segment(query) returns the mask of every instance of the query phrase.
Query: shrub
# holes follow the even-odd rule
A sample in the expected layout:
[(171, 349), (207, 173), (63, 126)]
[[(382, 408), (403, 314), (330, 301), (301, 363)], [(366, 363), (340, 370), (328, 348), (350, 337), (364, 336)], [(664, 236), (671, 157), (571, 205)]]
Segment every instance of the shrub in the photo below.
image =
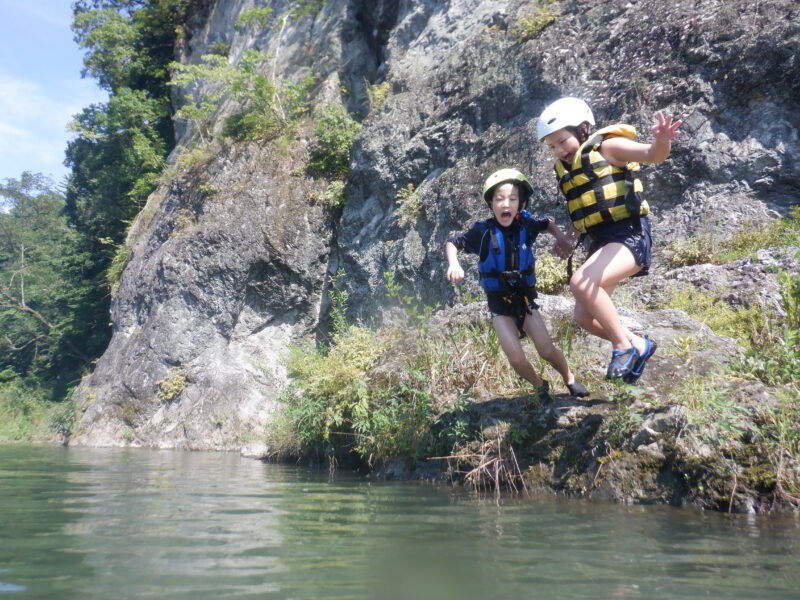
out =
[(288, 397), (287, 415), (290, 427), (295, 431), (302, 449), (306, 454), (332, 456), (361, 446), (364, 442), (357, 437), (365, 435), (366, 429), (363, 423), (376, 408), (368, 390), (367, 371), (375, 364), (383, 349), (384, 342), (376, 338), (375, 333), (366, 328), (353, 326), (337, 334), (330, 348), (317, 349), (309, 342), (292, 347), (287, 364), (288, 375), (296, 381)]
[(71, 395), (67, 399), (52, 405), (50, 411), (48, 422), (48, 428), (55, 433), (67, 438), (71, 435), (74, 427), (77, 415), (74, 401)]
[(230, 44), (221, 40), (219, 40), (212, 43), (209, 48), (209, 53), (219, 55), (227, 58), (230, 53)]
[(308, 111), (307, 92), (314, 79), (309, 76), (297, 83), (289, 82), (279, 82), (260, 72), (269, 55), (252, 49), (246, 52), (237, 66), (230, 65), (227, 58), (214, 54), (203, 55), (201, 64), (189, 65), (174, 62), (169, 65), (176, 74), (170, 84), (184, 86), (205, 82), (208, 91), (201, 97), (186, 96), (187, 103), (176, 112), (176, 118), (195, 123), (202, 135), (210, 136), (210, 122), (213, 114), (223, 97), (229, 95), (240, 104), (241, 110), (227, 119), (223, 127), (223, 135), (239, 140), (273, 139), (294, 129), (297, 119)]
[(172, 401), (181, 395), (185, 389), (187, 378), (187, 373), (185, 365), (179, 365), (171, 368), (167, 376), (163, 379), (157, 382), (156, 385), (159, 389), (157, 396), (162, 403), (167, 403)]
[(319, 193), (312, 193), (311, 199), (325, 206), (332, 208), (337, 208), (343, 206), (345, 203), (346, 199), (343, 192), (345, 187), (345, 182), (340, 180), (335, 180), (328, 183), (325, 190)]
[(269, 7), (262, 7), (260, 8), (255, 8), (242, 12), (234, 24), (235, 29), (242, 30), (249, 27), (253, 27), (265, 29), (270, 26), (273, 16), (273, 9)]
[(206, 145), (195, 144), (189, 147), (181, 146), (177, 146), (175, 150), (175, 159), (164, 172), (162, 176), (162, 184), (171, 180), (177, 175), (200, 165), (207, 163), (212, 156), (212, 149)]
[(536, 286), (538, 291), (551, 294), (560, 292), (564, 289), (567, 283), (566, 272), (566, 260), (560, 259), (549, 252), (542, 252), (536, 256)]
[(384, 274), (388, 295), (400, 304), (399, 324), (375, 329), (349, 324), (345, 320), (347, 296), (339, 291), (340, 272), (331, 287), (331, 317), (334, 325), (329, 344), (318, 346), (309, 341), (293, 346), (286, 360), (287, 370), (292, 383), (284, 397), (286, 408), (274, 423), (269, 435), (270, 444), (278, 455), (287, 456), (327, 458), (332, 462), (345, 456), (370, 465), (401, 457), (417, 460), (433, 451), (449, 453), (465, 439), (463, 405), (475, 390), (491, 390), (492, 394), (518, 395), (531, 392), (529, 384), (515, 375), (502, 351), (492, 326), (484, 321), (474, 323), (466, 321), (452, 326), (432, 325), (433, 307), (418, 307), (410, 296), (403, 296), (392, 272)]
[(342, 178), (346, 177), (349, 170), (350, 154), (360, 126), (349, 114), (343, 106), (336, 104), (331, 104), (320, 110), (317, 116), (314, 131), (315, 140), (312, 144), (309, 170), (335, 177)]
[(398, 191), (396, 201), (398, 205), (397, 214), (399, 224), (402, 226), (412, 225), (416, 223), (419, 218), (423, 213), (423, 207), (418, 192), (411, 183)]
[(391, 90), (391, 84), (387, 81), (381, 82), (383, 83), (371, 85), (367, 87), (367, 94), (371, 111), (378, 111), (385, 103)]
[(122, 275), (132, 255), (132, 250), (124, 241), (116, 247), (111, 262), (106, 272), (106, 280), (111, 290), (112, 295), (117, 292)]
[(24, 441), (40, 440), (49, 438), (53, 432), (49, 428), (49, 416), (55, 405), (50, 400), (50, 395), (44, 386), (30, 378), (16, 377), (8, 381), (0, 382), (0, 440)]

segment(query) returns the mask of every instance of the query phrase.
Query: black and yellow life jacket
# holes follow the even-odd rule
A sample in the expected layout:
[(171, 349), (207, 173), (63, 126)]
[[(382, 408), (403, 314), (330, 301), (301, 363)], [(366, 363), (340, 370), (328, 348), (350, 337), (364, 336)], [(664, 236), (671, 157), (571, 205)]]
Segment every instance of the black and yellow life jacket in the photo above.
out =
[(570, 166), (561, 160), (557, 160), (555, 166), (559, 187), (567, 200), (567, 205), (571, 220), (576, 229), (584, 233), (591, 233), (593, 228), (632, 217), (649, 214), (649, 207), (642, 197), (643, 187), (641, 182), (635, 174), (640, 168), (639, 163), (631, 162), (624, 167), (618, 167), (605, 160), (599, 150), (601, 143), (609, 137), (624, 137), (635, 140), (636, 130), (632, 125), (619, 124), (600, 129), (579, 147)]

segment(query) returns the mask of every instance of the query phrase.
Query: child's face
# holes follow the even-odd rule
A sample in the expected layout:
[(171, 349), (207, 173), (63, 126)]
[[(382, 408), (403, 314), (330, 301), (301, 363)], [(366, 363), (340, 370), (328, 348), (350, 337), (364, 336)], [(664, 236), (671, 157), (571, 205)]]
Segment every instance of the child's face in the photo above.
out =
[(555, 157), (571, 165), (571, 163), (577, 150), (581, 146), (575, 135), (565, 128), (562, 128), (550, 134), (543, 139)]
[(519, 211), (520, 199), (518, 186), (512, 183), (504, 183), (496, 187), (493, 192), (492, 203), (492, 210), (496, 219), (501, 226), (507, 227), (511, 224)]

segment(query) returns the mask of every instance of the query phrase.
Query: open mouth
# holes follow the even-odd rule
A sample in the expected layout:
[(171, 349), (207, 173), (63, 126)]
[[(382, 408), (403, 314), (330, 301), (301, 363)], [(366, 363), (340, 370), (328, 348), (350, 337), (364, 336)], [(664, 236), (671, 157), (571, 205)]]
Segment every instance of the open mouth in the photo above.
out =
[(500, 214), (501, 219), (509, 219), (513, 217), (512, 213), (508, 210), (503, 210)]

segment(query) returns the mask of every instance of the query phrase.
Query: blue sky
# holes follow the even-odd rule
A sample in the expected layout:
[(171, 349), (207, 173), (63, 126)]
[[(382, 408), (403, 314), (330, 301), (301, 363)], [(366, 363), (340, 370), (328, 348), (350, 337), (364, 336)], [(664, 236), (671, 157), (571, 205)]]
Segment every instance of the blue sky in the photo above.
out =
[(108, 95), (97, 86), (94, 80), (80, 78), (83, 54), (74, 41), (70, 25), (72, 17), (71, 0), (0, 0), (0, 125), (0, 181), (10, 178), (18, 179), (23, 171), (39, 172), (60, 183), (69, 171), (62, 165), (67, 141), (73, 135), (66, 129), (73, 116), (89, 104), (106, 101)]

